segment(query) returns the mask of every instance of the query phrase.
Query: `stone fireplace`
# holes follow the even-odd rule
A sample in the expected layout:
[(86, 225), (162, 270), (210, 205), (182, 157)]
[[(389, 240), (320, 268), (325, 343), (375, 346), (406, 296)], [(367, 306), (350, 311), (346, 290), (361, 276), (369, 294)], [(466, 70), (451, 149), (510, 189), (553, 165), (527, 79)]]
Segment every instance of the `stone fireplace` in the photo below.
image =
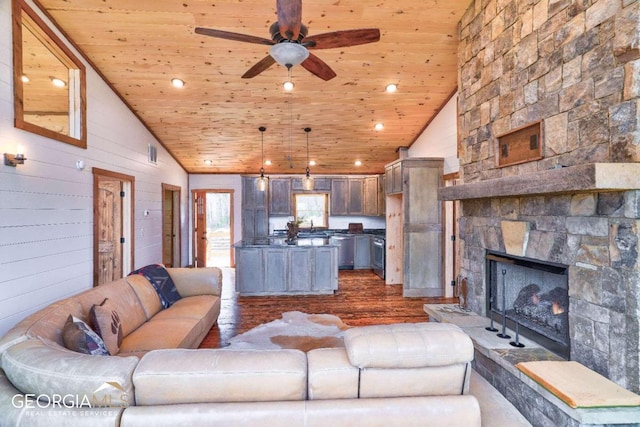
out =
[[(567, 266), (507, 255), (500, 253), (488, 252), (486, 256), (486, 314), (496, 322), (495, 328), (499, 330), (504, 326), (532, 339), (568, 360), (570, 352), (569, 324), (568, 320), (569, 308)], [(513, 346), (522, 345), (517, 337), (509, 337)]]
[[(566, 266), (568, 341), (566, 357), (583, 364), (631, 391), (640, 392), (640, 265), (638, 257), (640, 213), (640, 0), (473, 0), (459, 27), (458, 152), (461, 166), (459, 184), (439, 190), (439, 199), (460, 201), (459, 236), (460, 276), (467, 278), (469, 308), (479, 314), (488, 316), (487, 292), (488, 254), (531, 259), (544, 264)], [(541, 157), (508, 165), (498, 165), (497, 137), (540, 121)]]

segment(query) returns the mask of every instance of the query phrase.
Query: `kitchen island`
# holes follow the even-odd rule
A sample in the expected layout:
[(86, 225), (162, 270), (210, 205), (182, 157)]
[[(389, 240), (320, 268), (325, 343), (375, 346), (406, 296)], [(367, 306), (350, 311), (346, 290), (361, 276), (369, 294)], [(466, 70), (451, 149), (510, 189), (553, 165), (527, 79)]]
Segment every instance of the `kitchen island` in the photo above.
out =
[(262, 238), (238, 242), (234, 245), (236, 265), (235, 283), (237, 292), (244, 296), (275, 295), (332, 294), (338, 289), (338, 245), (334, 244), (327, 238), (305, 238), (297, 239), (291, 244), (287, 244), (284, 238)]

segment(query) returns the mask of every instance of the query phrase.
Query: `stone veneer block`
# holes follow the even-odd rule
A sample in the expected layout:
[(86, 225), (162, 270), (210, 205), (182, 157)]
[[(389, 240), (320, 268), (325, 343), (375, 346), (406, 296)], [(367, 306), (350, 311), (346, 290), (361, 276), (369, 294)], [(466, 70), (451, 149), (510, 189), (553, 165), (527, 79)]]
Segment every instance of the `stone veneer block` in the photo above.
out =
[(520, 221), (501, 221), (501, 227), (505, 249), (507, 254), (515, 256), (524, 256), (526, 252), (529, 238), (530, 225), (528, 222)]

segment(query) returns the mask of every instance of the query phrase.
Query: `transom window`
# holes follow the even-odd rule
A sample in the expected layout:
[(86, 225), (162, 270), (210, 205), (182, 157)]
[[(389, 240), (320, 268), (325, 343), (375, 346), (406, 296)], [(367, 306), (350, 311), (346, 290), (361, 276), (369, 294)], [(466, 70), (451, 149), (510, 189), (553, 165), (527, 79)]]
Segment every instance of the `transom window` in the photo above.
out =
[(300, 228), (328, 228), (328, 194), (323, 193), (321, 194), (294, 194), (294, 214), (296, 221), (300, 221)]

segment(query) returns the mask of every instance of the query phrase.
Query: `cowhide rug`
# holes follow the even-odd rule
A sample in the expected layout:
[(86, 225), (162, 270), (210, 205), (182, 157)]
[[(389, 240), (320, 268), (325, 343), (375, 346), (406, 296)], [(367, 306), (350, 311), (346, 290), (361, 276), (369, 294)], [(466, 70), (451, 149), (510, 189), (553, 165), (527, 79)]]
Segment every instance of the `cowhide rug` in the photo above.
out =
[(309, 314), (297, 311), (282, 313), (282, 318), (259, 326), (228, 340), (229, 346), (224, 348), (241, 349), (297, 349), (307, 351), (317, 348), (340, 347), (344, 346), (343, 339), (344, 331), (349, 328), (339, 317), (327, 314)]

